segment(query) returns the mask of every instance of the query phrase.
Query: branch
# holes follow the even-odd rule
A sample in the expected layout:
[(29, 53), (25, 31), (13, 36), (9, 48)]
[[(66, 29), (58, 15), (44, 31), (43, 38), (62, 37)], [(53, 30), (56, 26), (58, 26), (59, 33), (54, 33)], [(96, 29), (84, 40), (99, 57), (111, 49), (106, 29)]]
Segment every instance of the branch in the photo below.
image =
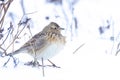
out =
[(0, 25), (1, 23), (0, 30), (2, 27), (4, 22), (5, 16), (7, 12), (9, 7), (13, 0), (9, 0), (5, 3), (0, 4), (2, 5), (2, 7), (0, 13), (1, 15), (3, 10), (4, 10), (4, 13), (1, 19), (0, 20)]

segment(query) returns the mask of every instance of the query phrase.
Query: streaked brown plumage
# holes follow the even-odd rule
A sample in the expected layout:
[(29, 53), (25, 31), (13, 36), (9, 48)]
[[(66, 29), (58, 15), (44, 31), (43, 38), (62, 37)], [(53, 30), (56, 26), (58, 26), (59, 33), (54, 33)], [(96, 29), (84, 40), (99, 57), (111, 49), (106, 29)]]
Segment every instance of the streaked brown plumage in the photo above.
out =
[(52, 57), (60, 51), (64, 46), (66, 42), (65, 39), (65, 35), (64, 37), (61, 33), (61, 29), (62, 30), (64, 29), (60, 27), (57, 23), (53, 22), (50, 23), (50, 24), (45, 27), (42, 31), (35, 35), (27, 42), (20, 48), (17, 50), (7, 55), (12, 55), (12, 56), (16, 54), (23, 53), (27, 53), (31, 55), (31, 57), (32, 55), (34, 59), (38, 60), (42, 58), (44, 59), (42, 60), (48, 59)]

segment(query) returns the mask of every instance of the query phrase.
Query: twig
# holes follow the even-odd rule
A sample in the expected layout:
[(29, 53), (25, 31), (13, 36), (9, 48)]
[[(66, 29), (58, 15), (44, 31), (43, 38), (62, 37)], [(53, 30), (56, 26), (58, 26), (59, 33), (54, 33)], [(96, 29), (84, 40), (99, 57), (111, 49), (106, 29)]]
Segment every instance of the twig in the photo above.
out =
[(5, 39), (5, 41), (4, 39), (1, 45), (0, 43), (0, 46), (2, 46), (8, 38), (9, 35), (11, 31), (12, 26), (13, 27), (12, 23), (10, 23), (10, 28), (8, 29), (8, 33)]
[(117, 56), (120, 51), (119, 47), (120, 45), (120, 43), (118, 43), (117, 47), (118, 51), (117, 49), (115, 56)]
[(9, 59), (4, 63), (3, 67), (5, 67), (9, 61), (10, 60), (10, 56)]
[(15, 65), (13, 66), (16, 67), (18, 65), (19, 61), (18, 59), (12, 56), (11, 56)]
[(73, 53), (74, 54), (82, 47), (86, 44), (84, 43), (78, 47)]
[(31, 36), (32, 37), (33, 37), (30, 27), (30, 25), (27, 26), (27, 27)]
[(116, 57), (120, 51), (120, 49), (118, 50), (117, 51), (115, 55)]
[(0, 52), (0, 57), (2, 57), (3, 56), (3, 52), (1, 50)]
[[(1, 27), (0, 25), (0, 30), (2, 28), (5, 17), (6, 14), (9, 7), (13, 0), (8, 0), (7, 2), (2, 4), (3, 6), (3, 7), (0, 13), (2, 13), (3, 8), (4, 9), (4, 13), (0, 21)], [(6, 7), (6, 5), (7, 5), (7, 6)]]
[(29, 18), (26, 22), (25, 26), (19, 31), (17, 31), (16, 35), (15, 35), (13, 40), (6, 49), (6, 50), (11, 46), (21, 33), (23, 31), (27, 24), (30, 19)]
[[(13, 66), (16, 67), (18, 65), (19, 61), (19, 60), (11, 55), (8, 60), (4, 63), (3, 67), (5, 67), (8, 63), (8, 61), (9, 63), (11, 56), (15, 65)], [(18, 61), (17, 62), (17, 60), (18, 60)]]
[(43, 58), (41, 58), (42, 62), (42, 68), (43, 78), (45, 76), (44, 67), (44, 63)]
[[(0, 49), (4, 51), (2, 52), (6, 55), (7, 54), (5, 49), (0, 46)], [(4, 57), (2, 53), (1, 57)]]

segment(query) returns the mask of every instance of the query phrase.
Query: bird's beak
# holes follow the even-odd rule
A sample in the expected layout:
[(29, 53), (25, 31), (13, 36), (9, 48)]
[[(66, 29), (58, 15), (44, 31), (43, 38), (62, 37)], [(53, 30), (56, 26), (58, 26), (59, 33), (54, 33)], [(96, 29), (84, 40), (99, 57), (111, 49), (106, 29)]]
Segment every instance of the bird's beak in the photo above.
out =
[(60, 30), (66, 30), (64, 28), (60, 28)]

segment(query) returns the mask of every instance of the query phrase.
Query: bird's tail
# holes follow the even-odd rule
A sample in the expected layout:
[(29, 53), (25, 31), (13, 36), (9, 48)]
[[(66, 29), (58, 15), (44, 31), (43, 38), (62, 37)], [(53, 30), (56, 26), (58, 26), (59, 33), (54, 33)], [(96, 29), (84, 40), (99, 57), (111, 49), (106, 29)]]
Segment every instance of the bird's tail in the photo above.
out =
[(20, 51), (19, 49), (15, 51), (10, 53), (6, 54), (6, 56), (12, 56), (17, 54), (21, 52)]

